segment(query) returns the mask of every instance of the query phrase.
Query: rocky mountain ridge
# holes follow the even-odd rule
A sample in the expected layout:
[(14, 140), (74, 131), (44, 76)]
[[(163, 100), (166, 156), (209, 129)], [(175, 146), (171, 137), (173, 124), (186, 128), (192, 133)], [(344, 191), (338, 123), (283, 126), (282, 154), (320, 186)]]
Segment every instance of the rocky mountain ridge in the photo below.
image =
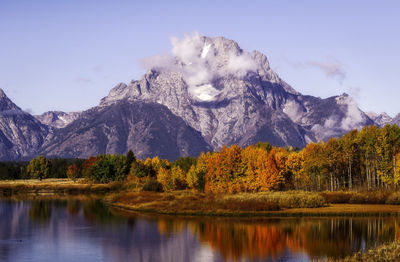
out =
[(28, 113), (22, 110), (7, 97), (3, 90), (0, 89), (0, 160), (2, 161), (28, 158), (36, 154), (42, 145), (49, 132), (49, 127), (40, 123), (38, 120)]
[(60, 111), (48, 111), (40, 115), (35, 115), (34, 117), (40, 121), (41, 123), (50, 127), (57, 128), (62, 128), (66, 126), (78, 118), (81, 114), (81, 112), (68, 112), (68, 113)]
[[(119, 84), (112, 89), (109, 94), (100, 101), (99, 105), (83, 112), (67, 113), (57, 111), (47, 112), (35, 118), (17, 107), (1, 91), (0, 102), (0, 158), (13, 160), (40, 154), (53, 157), (87, 157), (101, 153), (125, 153), (131, 148), (140, 159), (156, 155), (173, 160), (183, 156), (197, 156), (201, 151), (218, 150), (225, 145), (237, 144), (242, 147), (261, 141), (265, 141), (277, 146), (304, 147), (308, 142), (324, 140), (334, 136), (339, 136), (353, 129), (359, 129), (366, 125), (374, 124), (379, 125), (396, 121), (384, 115), (367, 114), (360, 110), (355, 102), (349, 95), (345, 94), (324, 99), (301, 94), (281, 79), (270, 67), (267, 57), (258, 51), (249, 52), (242, 50), (236, 42), (222, 37), (209, 38), (194, 33), (181, 39), (172, 39), (172, 55), (164, 58), (148, 58), (146, 62), (149, 69), (141, 79)], [(16, 130), (23, 130), (15, 137)]]

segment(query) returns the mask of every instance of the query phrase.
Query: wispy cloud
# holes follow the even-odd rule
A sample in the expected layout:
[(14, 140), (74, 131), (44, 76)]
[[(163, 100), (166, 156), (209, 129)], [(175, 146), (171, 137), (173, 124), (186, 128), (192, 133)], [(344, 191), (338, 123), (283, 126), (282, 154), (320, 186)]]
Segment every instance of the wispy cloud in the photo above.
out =
[(295, 61), (291, 60), (287, 58), (284, 58), (284, 61), (288, 64), (294, 68), (299, 69), (313, 68), (317, 69), (321, 71), (329, 78), (333, 78), (337, 80), (340, 85), (343, 85), (344, 80), (347, 78), (347, 73), (344, 68), (341, 62), (335, 59), (326, 60), (326, 61), (311, 60), (303, 62)]
[(32, 115), (36, 114), (35, 113), (31, 108), (27, 108), (25, 109), (24, 110), (24, 111)]
[(89, 78), (85, 77), (78, 76), (80, 77), (76, 77), (75, 80), (76, 82), (83, 83), (90, 83), (93, 81)]
[(102, 66), (100, 65), (96, 65), (92, 67), (92, 70), (97, 73), (100, 73), (102, 70)]
[(304, 64), (318, 69), (319, 69), (324, 72), (327, 77), (334, 78), (338, 80), (341, 85), (342, 85), (347, 76), (347, 74), (342, 65), (339, 61), (319, 61), (313, 60), (315, 61), (309, 61)]

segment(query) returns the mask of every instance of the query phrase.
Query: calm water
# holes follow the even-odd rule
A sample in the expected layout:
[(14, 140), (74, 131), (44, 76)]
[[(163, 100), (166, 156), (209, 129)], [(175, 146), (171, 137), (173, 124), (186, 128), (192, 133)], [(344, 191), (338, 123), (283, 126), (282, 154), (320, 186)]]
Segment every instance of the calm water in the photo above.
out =
[(0, 261), (173, 261), (307, 261), (313, 258), (340, 257), (399, 238), (400, 220), (396, 218), (327, 218), (317, 219), (305, 218), (265, 219), (247, 220), (212, 218), (182, 218), (163, 216), (132, 215), (108, 208), (98, 201), (92, 200), (76, 200), (40, 201), (18, 201), (0, 200)]

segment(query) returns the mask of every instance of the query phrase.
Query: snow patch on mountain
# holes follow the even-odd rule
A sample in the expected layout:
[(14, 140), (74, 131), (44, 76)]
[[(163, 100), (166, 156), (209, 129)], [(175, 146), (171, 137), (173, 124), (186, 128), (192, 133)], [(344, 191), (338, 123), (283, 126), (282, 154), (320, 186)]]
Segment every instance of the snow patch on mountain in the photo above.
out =
[(68, 113), (60, 111), (49, 111), (44, 113), (40, 115), (33, 116), (37, 119), (43, 124), (54, 128), (63, 128), (74, 121), (74, 120), (78, 119), (82, 112), (70, 112)]
[[(205, 89), (204, 86), (213, 85), (212, 82), (216, 79), (230, 75), (237, 78), (243, 78), (249, 72), (255, 72), (261, 68), (255, 56), (240, 49), (238, 45), (233, 41), (220, 37), (212, 39), (207, 37), (202, 36), (197, 32), (185, 35), (183, 38), (171, 37), (170, 40), (172, 46), (171, 51), (172, 55), (158, 55), (146, 58), (142, 62), (143, 66), (163, 72), (167, 71), (176, 72), (181, 72), (185, 81), (193, 93), (196, 93), (199, 97), (199, 91)], [(195, 91), (197, 87), (202, 87)], [(203, 95), (207, 97), (208, 93)]]
[(213, 87), (211, 84), (207, 84), (199, 86), (192, 88), (190, 88), (189, 91), (192, 95), (192, 96), (198, 100), (208, 102), (216, 100), (216, 99), (221, 92)]
[(378, 126), (382, 127), (388, 124), (390, 124), (394, 123), (394, 119), (396, 119), (391, 117), (385, 112), (378, 114), (374, 112), (366, 112), (366, 115), (375, 122)]

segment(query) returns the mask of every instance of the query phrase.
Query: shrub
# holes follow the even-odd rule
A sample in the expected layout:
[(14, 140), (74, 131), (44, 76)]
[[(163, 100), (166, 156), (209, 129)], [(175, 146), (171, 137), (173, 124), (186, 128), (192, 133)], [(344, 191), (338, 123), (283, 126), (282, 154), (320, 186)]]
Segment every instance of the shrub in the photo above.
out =
[(320, 193), (321, 197), (322, 195), (328, 203), (333, 203), (331, 204), (338, 203), (349, 203), (349, 201), (352, 196), (352, 194), (348, 192), (339, 191), (337, 192), (324, 192)]
[(73, 165), (69, 165), (66, 173), (68, 178), (74, 181), (75, 182), (80, 173), (80, 171), (77, 165), (75, 164), (71, 164)]
[(387, 200), (390, 194), (391, 193), (385, 192), (345, 192), (341, 191), (343, 192), (324, 192), (320, 194), (325, 198), (328, 203), (342, 203), (363, 204), (382, 204), (386, 203)]
[(350, 197), (349, 203), (358, 204), (385, 204), (388, 197), (390, 193), (384, 192), (366, 192), (362, 193), (353, 193), (351, 199)]
[(159, 192), (163, 192), (163, 187), (161, 183), (155, 180), (148, 180), (144, 185), (142, 189), (142, 191), (146, 191)]
[(278, 192), (250, 193), (244, 193), (233, 195), (228, 195), (223, 197), (222, 202), (223, 206), (228, 209), (235, 210), (248, 210), (257, 211), (278, 210), (281, 208), (310, 208), (326, 206), (327, 205), (326, 201), (322, 196), (317, 193), (288, 191), (286, 192)]
[(247, 198), (227, 198), (223, 203), (224, 208), (228, 210), (252, 211), (275, 211), (280, 209), (277, 203), (272, 201), (268, 200), (253, 198), (245, 199)]
[(278, 202), (281, 207), (286, 208), (309, 208), (322, 207), (327, 205), (327, 203), (324, 197), (317, 193), (309, 192), (304, 192), (288, 191), (286, 192), (277, 192), (273, 193), (272, 197)]
[(400, 192), (395, 192), (388, 196), (387, 201), (386, 199), (386, 204), (399, 205), (400, 205)]

